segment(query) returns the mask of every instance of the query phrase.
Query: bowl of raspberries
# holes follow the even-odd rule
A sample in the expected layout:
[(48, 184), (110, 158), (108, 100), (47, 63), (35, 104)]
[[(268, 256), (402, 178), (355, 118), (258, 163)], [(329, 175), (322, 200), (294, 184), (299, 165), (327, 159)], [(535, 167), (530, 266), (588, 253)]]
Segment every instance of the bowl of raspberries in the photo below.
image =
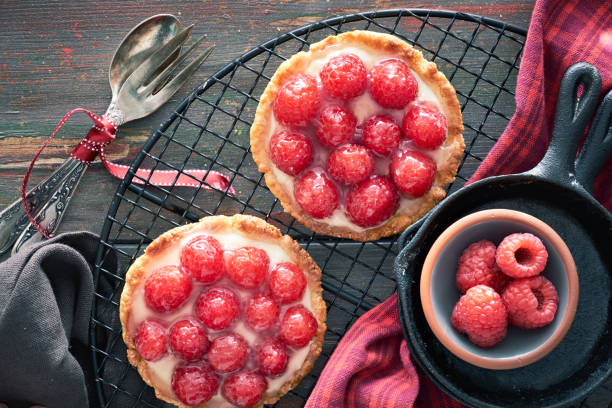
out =
[(420, 295), (424, 314), (431, 329), (440, 342), (451, 352), (468, 363), (487, 369), (512, 369), (528, 365), (542, 358), (556, 347), (570, 328), (577, 308), (579, 288), (577, 271), (571, 252), (561, 237), (546, 223), (526, 213), (504, 209), (492, 209), (473, 213), (458, 220), (445, 230), (433, 244), (424, 262), (420, 283)]

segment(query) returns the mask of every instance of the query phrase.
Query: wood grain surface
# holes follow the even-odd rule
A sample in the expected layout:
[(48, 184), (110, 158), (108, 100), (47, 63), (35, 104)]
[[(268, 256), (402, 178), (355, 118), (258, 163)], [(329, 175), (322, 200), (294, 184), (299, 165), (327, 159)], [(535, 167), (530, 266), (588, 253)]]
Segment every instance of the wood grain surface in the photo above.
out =
[[(157, 13), (171, 13), (177, 15), (183, 24), (194, 24), (193, 37), (207, 34), (204, 46), (215, 43), (215, 51), (198, 72), (168, 103), (153, 115), (121, 127), (116, 141), (108, 148), (109, 158), (123, 164), (129, 164), (151, 133), (189, 91), (231, 60), (259, 44), (283, 32), (326, 17), (364, 10), (408, 7), (441, 8), (440, 2), (366, 1), (236, 1), (100, 1), (0, 1), (0, 142), (0, 209), (16, 199), (23, 174), (36, 150), (51, 132), (61, 117), (71, 108), (84, 107), (102, 114), (111, 98), (107, 70), (114, 51), (129, 29), (144, 18)], [(87, 171), (60, 228), (60, 232), (86, 229), (99, 233), (107, 209), (119, 181), (108, 174), (100, 163), (96, 162)], [(480, 14), (527, 27), (534, 1), (452, 0), (443, 3), (442, 8)], [(32, 187), (63, 160), (89, 128), (88, 120), (77, 115), (62, 130), (40, 157), (30, 182)]]
[[(203, 47), (215, 43), (215, 51), (193, 78), (161, 109), (149, 117), (121, 126), (117, 140), (107, 149), (109, 159), (124, 164), (129, 164), (152, 133), (190, 91), (230, 61), (263, 42), (284, 32), (327, 17), (366, 10), (397, 8), (425, 8), (454, 10), (483, 15), (527, 28), (534, 1), (449, 0), (444, 2), (424, 1), (409, 3), (402, 1), (219, 1), (0, 1), (0, 153), (0, 210), (17, 198), (20, 183), (31, 158), (65, 113), (74, 107), (84, 107), (102, 114), (109, 101), (108, 66), (116, 48), (126, 33), (138, 22), (154, 14), (167, 13), (175, 14), (183, 24), (195, 24), (193, 36), (207, 35)], [(119, 181), (108, 174), (100, 163), (96, 162), (87, 170), (59, 231), (88, 230), (99, 233)], [(373, 251), (362, 253), (362, 244), (346, 243), (339, 252), (334, 246), (334, 253), (346, 254), (326, 263), (326, 276), (333, 284), (346, 280), (347, 286), (357, 288), (355, 295), (366, 286), (374, 288), (363, 301), (374, 305), (394, 292), (395, 284), (391, 275), (392, 258), (384, 257), (380, 267), (387, 272), (372, 276), (368, 269), (346, 276), (346, 265), (354, 255), (366, 266), (371, 258), (380, 262), (381, 256)], [(77, 116), (68, 123), (39, 159), (31, 180), (32, 187), (63, 161), (91, 126), (85, 117)], [(342, 334), (354, 320), (354, 305), (346, 303), (348, 313), (342, 313), (343, 299), (326, 297), (337, 306), (330, 309), (328, 324), (331, 333)], [(269, 192), (259, 189), (249, 203), (262, 208), (269, 208), (274, 199)], [(151, 220), (151, 214), (137, 208), (129, 221), (142, 231)], [(465, 107), (464, 116), (468, 122), (479, 123), (484, 112), (476, 102)], [(511, 97), (493, 101), (496, 111), (509, 117), (515, 108)], [(324, 244), (312, 244), (308, 249), (315, 259), (329, 257), (330, 249)], [(460, 71), (454, 81), (456, 88), (470, 90), (474, 79)], [(248, 146), (248, 127), (233, 129), (237, 146)], [(472, 131), (500, 135), (506, 121), (491, 121), (491, 126)], [(199, 152), (213, 153), (218, 141), (203, 139), (196, 145)], [(485, 138), (471, 150), (477, 156), (483, 156), (494, 142)], [(152, 237), (173, 226), (171, 222), (158, 222), (147, 233)], [(238, 147), (233, 153), (228, 147), (226, 159), (230, 166), (246, 152)], [(497, 88), (485, 84), (479, 97), (490, 100), (496, 96)], [(498, 52), (508, 60), (518, 57), (513, 46), (503, 49), (503, 43)], [(468, 156), (465, 167), (467, 177), (478, 164), (478, 160)], [(589, 403), (593, 407), (605, 406), (608, 394), (602, 394)], [(241, 211), (241, 206), (226, 199), (224, 212)], [(280, 406), (301, 406), (301, 399), (287, 397)], [(129, 253), (133, 248), (128, 231), (124, 231), (125, 245), (120, 248)], [(493, 62), (484, 74), (499, 83), (503, 78), (497, 78)], [(235, 188), (254, 189), (248, 180), (237, 179)], [(253, 178), (259, 177), (253, 165), (240, 169)], [(186, 156), (180, 149), (165, 156), (176, 159)], [(206, 112), (195, 107), (188, 114), (199, 118)], [(209, 127), (223, 133), (223, 120)], [(179, 136), (185, 140), (191, 137), (185, 125)], [(337, 338), (333, 336), (325, 345), (331, 351)], [(177, 215), (167, 214), (170, 221), (182, 222)], [(228, 97), (228, 110), (239, 103)], [(117, 219), (125, 217), (126, 208), (121, 207)], [(516, 78), (511, 78), (507, 85), (513, 91)], [(198, 200), (210, 200), (211, 195), (200, 194)], [(462, 50), (448, 50), (449, 55), (460, 55)], [(467, 57), (463, 63), (470, 69), (472, 63)], [(453, 68), (442, 64), (443, 73)], [(478, 71), (479, 65), (474, 63), (472, 68)]]

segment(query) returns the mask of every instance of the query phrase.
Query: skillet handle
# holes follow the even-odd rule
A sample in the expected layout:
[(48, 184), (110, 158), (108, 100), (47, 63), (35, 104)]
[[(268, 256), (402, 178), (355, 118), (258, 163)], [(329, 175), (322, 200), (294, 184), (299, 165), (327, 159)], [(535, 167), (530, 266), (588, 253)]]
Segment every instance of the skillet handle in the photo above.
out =
[(431, 213), (427, 213), (422, 217), (418, 220), (406, 228), (401, 234), (397, 242), (398, 246), (400, 250), (408, 243), (408, 240), (412, 238), (420, 228), (429, 215)]
[(408, 236), (401, 236), (405, 239), (401, 243), (400, 252), (396, 258), (394, 269), (398, 286), (398, 291), (406, 286), (404, 281), (407, 279), (417, 279), (418, 275), (414, 261), (421, 251), (424, 244), (426, 234), (422, 226), (426, 222), (429, 215), (422, 218), (418, 225), (411, 229), (417, 233), (407, 242)]
[[(570, 181), (571, 177), (574, 173), (574, 163), (578, 146), (586, 127), (597, 105), (601, 88), (601, 78), (597, 68), (587, 63), (582, 62), (571, 65), (566, 71), (562, 78), (559, 90), (551, 140), (547, 152), (539, 164), (527, 173), (534, 174), (550, 179), (566, 183)], [(579, 100), (577, 96), (577, 90), (580, 83), (584, 87), (582, 95)]]
[(599, 107), (575, 164), (576, 170), (576, 180), (591, 194), (593, 194), (594, 182), (599, 171), (612, 153), (612, 90), (607, 93)]

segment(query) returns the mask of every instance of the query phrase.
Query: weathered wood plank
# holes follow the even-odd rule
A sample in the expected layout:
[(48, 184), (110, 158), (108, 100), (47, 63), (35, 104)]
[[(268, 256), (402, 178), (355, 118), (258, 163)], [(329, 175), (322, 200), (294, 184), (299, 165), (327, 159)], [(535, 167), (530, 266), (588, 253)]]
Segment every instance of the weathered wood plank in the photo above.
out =
[[(363, 10), (405, 7), (443, 8), (484, 15), (527, 27), (534, 1), (449, 0), (443, 4), (430, 0), (408, 5), (405, 1), (369, 0), (356, 3), (349, 0), (317, 2), (305, 1), (285, 2), (267, 1), (237, 2), (229, 0), (205, 1), (124, 2), (115, 0), (106, 2), (57, 0), (43, 1), (0, 1), (0, 115), (0, 209), (18, 197), (18, 188), (29, 160), (66, 111), (81, 106), (102, 113), (110, 98), (107, 76), (108, 65), (116, 47), (128, 30), (139, 21), (155, 13), (173, 12), (186, 24), (195, 22), (194, 36), (207, 34), (206, 45), (216, 43), (216, 50), (195, 76), (167, 105), (151, 116), (121, 127), (118, 139), (108, 148), (110, 158), (129, 164), (150, 134), (188, 92), (217, 70), (244, 52), (282, 32), (325, 17)], [(61, 227), (61, 231), (86, 229), (98, 232), (118, 184), (98, 162), (89, 169)], [(77, 117), (62, 130), (59, 140), (53, 142), (42, 156), (32, 177), (32, 186), (67, 156), (73, 145), (86, 133), (90, 124), (83, 117)], [(380, 248), (371, 244), (359, 257), (364, 264), (355, 265), (348, 275), (347, 291), (358, 297), (372, 277), (372, 268), (363, 265), (380, 262)], [(221, 152), (220, 161), (235, 170), (248, 143), (248, 127), (239, 125), (231, 129), (224, 128), (225, 122), (219, 119), (210, 129), (225, 134), (242, 147), (227, 148)], [(171, 221), (183, 222), (179, 216), (165, 210), (161, 213), (170, 221), (159, 219), (148, 229), (153, 217), (152, 213), (138, 207), (129, 219), (130, 225), (152, 237), (171, 227)], [(477, 130), (466, 130), (466, 139), (470, 140), (480, 130), (492, 136), (499, 135), (505, 125), (505, 120), (490, 120), (480, 129), (484, 110), (471, 101), (465, 106), (464, 119)], [(326, 292), (326, 302), (336, 305), (330, 309), (330, 332), (342, 333), (352, 319), (342, 309), (363, 313), (351, 304)], [(335, 285), (347, 274), (347, 263), (342, 254), (358, 250), (360, 244), (343, 244), (335, 250), (326, 267), (326, 280)], [(499, 81), (503, 63), (493, 60), (482, 70), (482, 55), (475, 53), (467, 56), (463, 63), (470, 71), (478, 73), (495, 82)], [(390, 258), (384, 261), (381, 276), (375, 276), (375, 284), (368, 292), (366, 300), (376, 303), (372, 296), (382, 299), (393, 291), (394, 283), (383, 275), (390, 275)], [(456, 87), (467, 95), (474, 81), (473, 75), (459, 69), (452, 78)], [(208, 133), (195, 148), (209, 156), (216, 154), (220, 141)], [(260, 188), (248, 204), (262, 208), (270, 208), (275, 199)], [(188, 152), (177, 145), (168, 149), (163, 158), (173, 164), (182, 163)], [(448, 41), (440, 52), (456, 62), (463, 47), (459, 42)], [(194, 203), (206, 211), (218, 193), (199, 192)], [(484, 103), (490, 103), (498, 92), (485, 82), (476, 98)], [(512, 98), (503, 94), (494, 109), (508, 116), (512, 115)], [(472, 150), (478, 157), (484, 154), (494, 142), (480, 135)], [(319, 263), (326, 259), (331, 249), (314, 243), (308, 249)], [(513, 62), (513, 43), (502, 40), (495, 52)], [(176, 137), (184, 143), (195, 142), (196, 129), (185, 126)], [(244, 206), (231, 199), (223, 199), (222, 212), (230, 213), (243, 210)], [(258, 181), (258, 173), (248, 156), (239, 170)], [(251, 181), (238, 177), (235, 185), (239, 192), (248, 193), (254, 187)], [(300, 399), (284, 397), (281, 407), (295, 407), (303, 405)], [(227, 109), (237, 108), (243, 101), (235, 95), (227, 100)], [(191, 156), (187, 165), (206, 165), (205, 157)], [(468, 159), (463, 174), (468, 175), (478, 164), (478, 160)], [(455, 69), (451, 63), (438, 61), (442, 70), (450, 76)], [(206, 113), (204, 108), (194, 106), (189, 114), (198, 119)], [(591, 406), (605, 406), (607, 393), (594, 398)], [(142, 237), (122, 231), (121, 239), (136, 242)], [(118, 222), (125, 218), (131, 206), (123, 204), (117, 217)], [(188, 200), (194, 192), (184, 189), (172, 190)], [(235, 84), (243, 89), (252, 79), (244, 75)], [(407, 23), (399, 27), (407, 33), (413, 32), (417, 24)], [(421, 38), (425, 45), (435, 45), (439, 37)], [(286, 220), (277, 204), (273, 217)], [(248, 102), (245, 115), (253, 115), (255, 105)], [(472, 32), (459, 27), (457, 31), (469, 38)], [(139, 199), (144, 207), (156, 210), (156, 206)], [(326, 351), (331, 351), (333, 337), (330, 333)], [(253, 93), (258, 96), (265, 84), (261, 84)], [(126, 193), (128, 199), (138, 199), (137, 194)], [(512, 79), (505, 87), (514, 89)], [(271, 66), (265, 73), (271, 74), (275, 67)]]
[[(22, 176), (32, 156), (66, 111), (81, 105), (101, 114), (111, 98), (107, 78), (108, 65), (116, 47), (128, 30), (139, 21), (153, 14), (167, 12), (176, 14), (184, 24), (195, 23), (194, 36), (207, 34), (205, 45), (216, 43), (217, 49), (199, 71), (169, 103), (150, 117), (123, 126), (116, 141), (108, 149), (109, 157), (127, 165), (131, 162), (151, 133), (188, 92), (217, 70), (246, 51), (280, 33), (329, 16), (364, 10), (407, 7), (442, 8), (439, 1), (422, 1), (411, 5), (403, 1), (305, 1), (285, 2), (267, 1), (237, 2), (229, 0), (207, 1), (124, 2), (115, 0), (106, 2), (57, 0), (43, 1), (0, 1), (0, 117), (0, 209), (17, 198)], [(374, 303), (393, 292), (394, 284), (390, 279), (391, 257), (385, 258), (379, 275), (374, 275), (370, 264), (380, 262), (382, 249), (371, 244), (364, 250), (348, 275), (346, 258), (342, 254), (354, 254), (362, 244), (346, 243), (335, 249), (326, 266), (326, 281), (340, 287), (338, 280), (346, 278), (345, 291), (359, 297), (374, 276), (375, 281), (365, 300)], [(98, 162), (88, 170), (62, 224), (61, 231), (87, 229), (98, 233), (119, 181), (110, 177)], [(451, 0), (443, 3), (443, 8), (484, 15), (527, 27), (534, 1)], [(75, 117), (41, 156), (32, 177), (32, 186), (39, 181), (64, 159), (80, 138), (84, 136), (90, 125), (84, 117)], [(209, 129), (228, 136), (241, 147), (223, 149), (219, 160), (232, 169), (236, 168), (248, 145), (248, 126), (238, 125), (231, 129), (224, 127), (227, 123), (220, 119)], [(326, 300), (331, 306), (329, 320), (330, 333), (343, 333), (352, 319), (344, 309), (360, 315), (364, 311), (326, 291)], [(131, 225), (153, 237), (174, 225), (170, 221), (158, 220), (148, 229), (154, 215), (138, 207), (129, 219)], [(472, 72), (483, 72), (484, 76), (494, 82), (502, 80), (503, 63), (495, 60), (482, 69), (482, 55), (467, 55), (463, 63)], [(464, 121), (478, 130), (484, 112), (476, 103), (468, 103), (464, 112)], [(220, 140), (206, 133), (195, 148), (210, 157), (216, 155)], [(474, 80), (474, 76), (459, 69), (453, 80), (458, 90), (468, 94)], [(270, 208), (275, 199), (260, 188), (248, 204), (265, 209)], [(174, 164), (181, 164), (189, 152), (174, 144), (162, 158)], [(194, 201), (201, 209), (209, 210), (211, 201), (218, 199), (218, 193), (199, 192)], [(331, 250), (324, 245), (313, 244), (307, 249), (320, 264), (326, 260)], [(455, 62), (463, 50), (460, 43), (449, 41), (440, 51)], [(484, 83), (476, 97), (484, 103), (490, 103), (497, 93), (496, 87)], [(505, 120), (491, 120), (481, 130), (492, 136), (499, 135), (505, 125)], [(495, 106), (496, 110), (508, 116), (512, 113), (513, 100), (504, 94)], [(515, 58), (513, 44), (502, 41), (495, 51), (511, 62)], [(494, 142), (480, 136), (471, 152), (481, 157)], [(176, 137), (184, 143), (194, 143), (197, 129), (185, 126)], [(242, 210), (245, 206), (231, 199), (223, 199), (222, 212), (229, 213)], [(239, 170), (258, 181), (258, 174), (249, 156)], [(236, 189), (246, 194), (254, 187), (251, 181), (237, 177)], [(237, 109), (243, 101), (239, 94), (225, 100), (228, 109)], [(301, 399), (285, 397), (279, 406), (296, 407), (303, 405)], [(207, 112), (203, 106), (194, 106), (188, 115), (200, 119)], [(205, 165), (208, 161), (204, 157), (190, 156), (188, 166)], [(253, 80), (245, 74), (237, 79), (236, 85), (242, 89)], [(442, 70), (449, 76), (455, 70), (451, 63), (438, 61)], [(464, 172), (468, 175), (478, 164), (478, 160), (467, 160)], [(604, 406), (606, 395), (595, 396), (590, 406)], [(125, 218), (131, 206), (123, 204), (117, 217), (119, 222)], [(136, 243), (142, 237), (122, 231), (122, 238)], [(179, 216), (164, 210), (161, 214), (175, 222), (183, 222)], [(190, 200), (193, 191), (178, 188), (175, 193)], [(255, 104), (248, 103), (244, 115), (246, 120), (254, 114)], [(408, 22), (399, 28), (409, 33), (418, 25)], [(425, 45), (435, 45), (439, 37), (421, 38)], [(273, 217), (286, 220), (277, 204)], [(325, 349), (330, 352), (335, 336), (330, 334)], [(156, 211), (156, 206), (141, 200), (143, 206)], [(260, 84), (253, 93), (257, 97), (266, 84)], [(473, 137), (477, 132), (467, 129), (466, 139)], [(459, 28), (458, 32), (468, 37), (473, 33)], [(125, 195), (130, 199), (139, 199), (131, 192)], [(513, 78), (505, 87), (514, 89)], [(265, 71), (271, 75), (275, 66)], [(492, 41), (484, 35), (482, 42)]]
[[(398, 1), (362, 2), (357, 5), (347, 1), (315, 2), (288, 2), (278, 3), (271, 1), (243, 2), (201, 2), (193, 1), (150, 3), (144, 7), (142, 2), (127, 3), (116, 1), (105, 2), (103, 8), (92, 1), (76, 3), (55, 0), (43, 3), (28, 1), (0, 1), (0, 24), (3, 28), (0, 38), (0, 192), (0, 209), (18, 197), (18, 188), (29, 159), (66, 111), (78, 105), (103, 113), (111, 95), (107, 82), (107, 68), (115, 48), (127, 31), (137, 22), (155, 13), (173, 12), (185, 23), (195, 23), (194, 36), (208, 34), (207, 43), (215, 43), (218, 48), (184, 89), (157, 113), (121, 128), (118, 139), (109, 148), (110, 157), (127, 164), (134, 158), (146, 138), (188, 91), (232, 59), (256, 45), (284, 31), (328, 16), (377, 8), (405, 7), (407, 3)], [(94, 164), (85, 176), (81, 185), (97, 186), (87, 191), (81, 186), (60, 229), (65, 231), (85, 228), (99, 232), (102, 222), (102, 217), (118, 182), (110, 177), (99, 164)], [(515, 2), (508, 0), (492, 5), (482, 1), (454, 1), (446, 2), (444, 8), (488, 15), (526, 26), (531, 12), (533, 1)], [(88, 129), (89, 123), (83, 118), (77, 117), (62, 130), (60, 138), (51, 144), (38, 163), (31, 182), (36, 183), (61, 161)], [(438, 2), (428, 1), (413, 6), (439, 8)], [(181, 152), (169, 152), (169, 159), (182, 161)], [(230, 155), (225, 160), (231, 162), (235, 159)]]

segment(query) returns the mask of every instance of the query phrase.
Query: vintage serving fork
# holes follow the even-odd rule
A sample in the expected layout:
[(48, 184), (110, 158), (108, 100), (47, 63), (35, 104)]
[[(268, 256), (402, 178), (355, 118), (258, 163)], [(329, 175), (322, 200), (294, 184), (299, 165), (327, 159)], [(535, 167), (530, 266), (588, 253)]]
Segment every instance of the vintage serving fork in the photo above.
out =
[[(112, 100), (104, 116), (117, 126), (148, 115), (156, 110), (168, 100), (196, 71), (212, 51), (213, 47), (209, 47), (172, 78), (171, 74), (201, 43), (205, 37), (200, 38), (185, 52), (180, 54), (181, 47), (188, 38), (193, 26), (189, 26), (178, 33), (179, 25), (177, 19), (170, 15), (156, 15), (140, 23), (127, 35), (117, 50), (110, 67), (109, 80), (112, 91)], [(57, 229), (88, 164), (70, 156), (53, 174), (27, 193), (26, 200), (30, 213), (35, 215), (35, 220), (47, 235), (52, 235)], [(21, 200), (17, 200), (0, 213), (0, 256), (12, 248), (11, 254), (17, 253), (24, 246), (34, 242), (40, 241), (43, 237), (31, 223), (23, 207)]]

